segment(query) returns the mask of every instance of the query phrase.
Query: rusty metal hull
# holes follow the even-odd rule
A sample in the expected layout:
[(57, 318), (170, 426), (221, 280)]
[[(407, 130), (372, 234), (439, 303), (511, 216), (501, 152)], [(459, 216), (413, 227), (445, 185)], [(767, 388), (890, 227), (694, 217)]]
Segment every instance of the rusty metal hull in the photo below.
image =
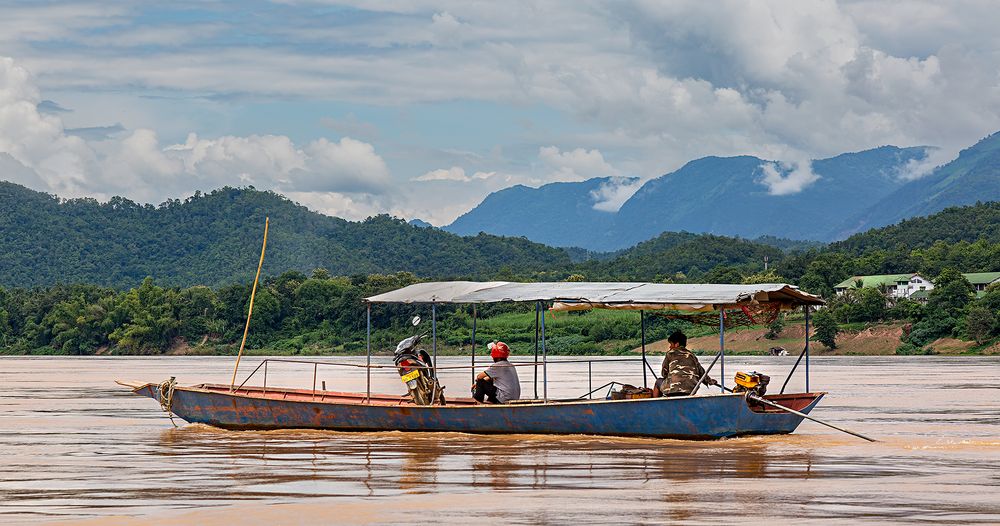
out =
[[(289, 389), (241, 389), (231, 394), (228, 386), (204, 384), (190, 387), (175, 387), (171, 404), (172, 413), (190, 423), (201, 423), (228, 429), (259, 429), (304, 428), (344, 431), (386, 431), (457, 432), (503, 434), (578, 434), (696, 439), (713, 439), (745, 435), (786, 434), (795, 430), (803, 418), (784, 412), (755, 407), (740, 394), (718, 394), (686, 397), (628, 400), (584, 400), (568, 402), (524, 403), (505, 405), (481, 405), (462, 399), (451, 401), (445, 406), (415, 406), (399, 396), (373, 395), (370, 404), (363, 394), (306, 391)], [(825, 392), (768, 396), (771, 400), (808, 414)], [(160, 394), (156, 384), (132, 385), (135, 393), (159, 400)]]

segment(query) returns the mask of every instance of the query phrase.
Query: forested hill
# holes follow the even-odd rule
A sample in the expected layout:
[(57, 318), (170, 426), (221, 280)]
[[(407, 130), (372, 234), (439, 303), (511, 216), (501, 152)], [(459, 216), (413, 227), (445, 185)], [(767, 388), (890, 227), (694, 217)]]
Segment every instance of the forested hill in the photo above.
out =
[(874, 250), (888, 250), (903, 248), (908, 250), (926, 248), (940, 242), (949, 243), (985, 241), (991, 244), (1000, 243), (1000, 202), (989, 202), (961, 207), (951, 207), (932, 215), (904, 220), (894, 225), (870, 230), (866, 232), (854, 235), (842, 241), (833, 243), (828, 247), (828, 251), (860, 254)]
[(0, 183), (0, 286), (32, 286), (56, 283), (87, 283), (121, 288), (134, 286), (150, 275), (159, 283), (179, 286), (228, 284), (252, 278), (259, 253), (265, 215), (272, 219), (264, 271), (272, 276), (287, 270), (309, 271), (322, 267), (336, 275), (348, 275), (408, 271), (422, 277), (472, 278), (567, 267), (570, 259), (565, 252), (521, 239), (482, 235), (464, 238), (437, 229), (417, 227), (387, 216), (379, 216), (357, 223), (312, 212), (277, 194), (249, 189), (226, 188), (180, 200), (171, 200), (159, 206), (141, 205), (117, 196), (104, 205), (91, 198), (64, 200), (11, 183)]
[(581, 263), (575, 268), (589, 280), (630, 281), (681, 281), (694, 280), (717, 283), (740, 282), (744, 276), (728, 272), (733, 268), (751, 271), (763, 267), (765, 259), (773, 263), (783, 259), (784, 250), (762, 243), (738, 238), (703, 234), (665, 232), (655, 238), (619, 252), (610, 260), (592, 260)]

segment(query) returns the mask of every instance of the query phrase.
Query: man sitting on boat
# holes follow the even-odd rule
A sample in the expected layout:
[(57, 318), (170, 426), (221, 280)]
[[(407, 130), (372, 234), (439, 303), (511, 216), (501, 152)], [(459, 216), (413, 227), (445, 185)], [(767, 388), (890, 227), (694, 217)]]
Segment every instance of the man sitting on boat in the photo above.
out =
[(669, 348), (664, 359), (661, 372), (663, 376), (655, 384), (653, 390), (653, 397), (665, 396), (663, 397), (688, 396), (693, 392), (700, 377), (705, 376), (703, 383), (707, 385), (718, 385), (717, 381), (707, 376), (697, 357), (686, 348), (687, 338), (683, 332), (676, 331), (668, 337)]
[(520, 387), (516, 368), (507, 360), (511, 351), (506, 343), (497, 341), (489, 344), (490, 354), (494, 361), (493, 365), (477, 375), (475, 383), (472, 387), (473, 398), (478, 401), (492, 404), (503, 403), (519, 399), (520, 395)]

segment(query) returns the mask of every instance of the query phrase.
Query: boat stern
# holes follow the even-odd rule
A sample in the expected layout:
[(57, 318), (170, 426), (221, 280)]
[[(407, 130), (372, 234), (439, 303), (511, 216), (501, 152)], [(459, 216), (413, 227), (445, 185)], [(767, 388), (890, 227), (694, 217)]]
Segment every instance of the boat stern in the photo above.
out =
[[(757, 403), (748, 398), (745, 402), (739, 419), (740, 435), (757, 434), (786, 434), (794, 432), (803, 419), (803, 417), (777, 408)], [(807, 414), (812, 411), (827, 392), (811, 392), (809, 393), (797, 393), (765, 395), (764, 399), (792, 410)]]

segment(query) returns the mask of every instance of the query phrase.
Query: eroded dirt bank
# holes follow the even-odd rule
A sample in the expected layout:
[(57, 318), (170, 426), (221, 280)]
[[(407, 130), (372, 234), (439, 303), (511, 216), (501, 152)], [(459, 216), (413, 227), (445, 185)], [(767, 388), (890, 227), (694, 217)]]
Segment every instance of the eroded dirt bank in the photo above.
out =
[[(837, 335), (837, 349), (831, 350), (814, 341), (810, 345), (811, 353), (817, 355), (893, 355), (899, 346), (906, 323), (895, 323), (874, 325), (858, 331), (844, 331)], [(752, 329), (746, 328), (726, 331), (725, 344), (727, 353), (742, 354), (765, 354), (770, 347), (784, 347), (789, 354), (797, 354), (802, 350), (805, 331), (804, 324), (789, 324), (777, 339), (771, 340), (764, 338), (767, 329)], [(952, 338), (943, 338), (928, 345), (937, 354), (959, 354), (968, 352), (975, 346), (974, 342), (965, 341)], [(716, 352), (719, 347), (718, 335), (690, 338), (688, 348), (697, 351)], [(664, 353), (667, 347), (667, 341), (663, 340), (647, 344), (647, 353)], [(984, 350), (982, 354), (1000, 354), (1000, 342)]]

